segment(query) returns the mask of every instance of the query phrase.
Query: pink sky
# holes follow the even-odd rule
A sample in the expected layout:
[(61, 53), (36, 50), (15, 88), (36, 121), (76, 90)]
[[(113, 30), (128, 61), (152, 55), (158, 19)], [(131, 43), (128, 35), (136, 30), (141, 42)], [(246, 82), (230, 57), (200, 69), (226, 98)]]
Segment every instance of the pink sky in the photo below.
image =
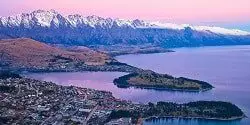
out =
[(25, 12), (30, 12), (37, 9), (54, 9), (60, 12), (65, 14), (69, 14), (78, 13), (84, 15), (96, 15), (106, 17), (116, 17), (128, 19), (132, 19), (137, 18), (149, 20), (157, 20), (175, 22), (187, 23), (192, 22), (245, 22), (250, 21), (250, 0), (38, 0), (0, 0), (0, 16), (6, 16), (20, 13)]

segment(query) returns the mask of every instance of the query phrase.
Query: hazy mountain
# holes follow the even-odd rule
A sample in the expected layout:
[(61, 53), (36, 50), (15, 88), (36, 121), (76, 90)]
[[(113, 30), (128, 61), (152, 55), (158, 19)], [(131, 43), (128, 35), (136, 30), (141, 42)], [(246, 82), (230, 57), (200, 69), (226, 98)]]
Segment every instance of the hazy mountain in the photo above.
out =
[(180, 25), (168, 23), (151, 22), (135, 19), (137, 20), (128, 20), (105, 18), (94, 16), (89, 16), (85, 17), (77, 14), (64, 16), (53, 10), (48, 11), (38, 10), (31, 13), (7, 17), (0, 17), (0, 39), (7, 38), (13, 38), (26, 37), (48, 43), (58, 44), (81, 45), (89, 46), (104, 45), (143, 45), (145, 44), (154, 46), (169, 47), (197, 46), (210, 45), (235, 45), (250, 44), (250, 33), (248, 32), (235, 29), (228, 29), (217, 27), (200, 26)]

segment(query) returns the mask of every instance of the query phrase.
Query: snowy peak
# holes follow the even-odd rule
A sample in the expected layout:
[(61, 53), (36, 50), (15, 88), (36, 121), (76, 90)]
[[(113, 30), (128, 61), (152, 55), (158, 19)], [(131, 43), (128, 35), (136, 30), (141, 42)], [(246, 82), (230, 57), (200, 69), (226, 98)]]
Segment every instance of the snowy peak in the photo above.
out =
[(69, 26), (70, 27), (75, 28), (83, 26), (89, 26), (94, 28), (99, 27), (105, 28), (118, 27), (142, 28), (146, 28), (153, 25), (151, 25), (151, 24), (142, 20), (138, 20), (138, 19), (134, 20), (116, 19), (108, 18), (104, 18), (94, 15), (85, 17), (79, 14), (63, 16), (56, 11), (54, 10), (45, 11), (47, 10), (37, 10), (30, 13), (24, 13), (20, 15), (13, 16), (7, 17), (1, 17), (0, 20), (0, 26), (9, 27), (15, 27), (22, 26), (26, 28), (31, 28), (35, 26), (47, 27), (51, 27), (52, 25), (56, 27), (58, 27), (61, 25)]
[(50, 27), (52, 23), (56, 25), (57, 26), (59, 26), (59, 20), (57, 16), (58, 15), (59, 15), (56, 11), (52, 10), (50, 11), (39, 10), (32, 12), (30, 16), (31, 16), (32, 20), (38, 25), (41, 25), (43, 27)]
[(45, 11), (47, 10), (37, 10), (30, 13), (24, 13), (19, 15), (7, 17), (1, 17), (0, 20), (0, 27), (10, 28), (13, 27), (22, 27), (32, 29), (30, 28), (36, 27), (59, 28), (60, 26), (74, 28), (79, 28), (87, 26), (90, 27), (95, 28), (99, 27), (100, 28), (104, 28), (121, 27), (119, 28), (127, 27), (136, 29), (137, 28), (148, 28), (167, 29), (182, 30), (188, 27), (192, 29), (193, 30), (204, 32), (220, 34), (233, 35), (250, 35), (250, 33), (248, 32), (236, 29), (228, 29), (219, 27), (199, 26), (193, 26), (186, 24), (163, 23), (159, 22), (154, 22), (139, 20), (140, 19), (132, 20), (116, 19), (108, 18), (104, 18), (97, 16), (94, 15), (85, 17), (79, 14), (63, 16), (56, 11), (54, 10)]
[(199, 31), (203, 31), (217, 33), (221, 34), (236, 35), (250, 35), (250, 34), (249, 32), (236, 29), (228, 29), (219, 27), (215, 27), (201, 26), (196, 26), (192, 27), (193, 29)]
[(236, 29), (228, 29), (219, 27), (201, 26), (194, 26), (187, 24), (180, 24), (168, 23), (152, 22), (151, 24), (155, 25), (152, 27), (155, 28), (161, 28), (165, 29), (165, 28), (169, 29), (180, 30), (184, 30), (184, 29), (189, 27), (190, 28), (193, 30), (204, 32), (209, 32), (228, 35), (250, 35), (250, 32), (240, 30)]
[(51, 27), (52, 25), (59, 26), (59, 24), (63, 22), (63, 16), (62, 16), (54, 10), (47, 11), (43, 10), (36, 10), (29, 14), (25, 13), (19, 15), (7, 17), (1, 17), (0, 20), (0, 26), (11, 27), (15, 27), (22, 26), (26, 28), (31, 28), (35, 26), (47, 27)]

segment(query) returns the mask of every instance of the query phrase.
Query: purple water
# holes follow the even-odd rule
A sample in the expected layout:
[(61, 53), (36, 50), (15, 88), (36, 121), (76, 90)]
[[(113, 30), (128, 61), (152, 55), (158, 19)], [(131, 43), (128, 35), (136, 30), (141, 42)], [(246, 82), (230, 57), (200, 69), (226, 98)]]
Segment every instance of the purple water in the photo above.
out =
[[(27, 76), (41, 80), (50, 81), (63, 85), (72, 85), (103, 90), (111, 91), (115, 97), (133, 101), (133, 102), (142, 103), (162, 101), (171, 101), (180, 103), (199, 100), (215, 100), (230, 101), (243, 109), (247, 116), (250, 116), (250, 46), (231, 46), (229, 47), (216, 47), (194, 48), (184, 48), (176, 49), (176, 52), (172, 53), (151, 54), (129, 55), (121, 56), (117, 57), (118, 60), (141, 68), (153, 70), (160, 73), (168, 73), (175, 76), (182, 76), (206, 81), (212, 84), (215, 88), (210, 91), (200, 93), (184, 92), (164, 91), (148, 90), (131, 88), (127, 89), (123, 89), (117, 88), (112, 82), (112, 80), (127, 73), (111, 72), (87, 72), (65, 73), (50, 73), (28, 74)], [(150, 125), (166, 124), (177, 125), (250, 125), (250, 120), (247, 118), (240, 121), (222, 122), (217, 121), (201, 120), (166, 119), (162, 119), (146, 122), (143, 124)]]
[[(117, 57), (118, 60), (129, 64), (135, 66), (145, 69), (150, 69), (160, 73), (168, 73), (175, 76), (182, 76), (206, 81), (212, 84), (216, 88), (210, 91), (203, 93), (199, 93), (191, 94), (187, 93), (165, 92), (164, 96), (160, 97), (167, 101), (171, 96), (172, 100), (171, 101), (183, 102), (187, 101), (204, 100), (220, 100), (232, 102), (242, 108), (247, 115), (250, 116), (250, 46), (228, 46), (226, 47), (212, 47), (190, 48), (184, 48), (176, 49), (176, 52), (172, 53), (153, 54), (147, 55), (129, 55)], [(211, 125), (215, 124), (222, 125), (232, 125), (236, 124), (249, 125), (250, 121), (249, 119), (245, 119), (241, 121), (230, 122), (226, 122), (210, 121), (203, 122), (199, 120), (193, 120), (183, 121), (178, 119), (170, 120), (161, 120), (163, 119), (152, 122), (145, 122), (145, 124), (153, 125), (160, 124), (171, 124), (176, 125), (182, 124), (195, 125), (199, 124), (204, 125)], [(154, 100), (160, 96), (152, 95)]]

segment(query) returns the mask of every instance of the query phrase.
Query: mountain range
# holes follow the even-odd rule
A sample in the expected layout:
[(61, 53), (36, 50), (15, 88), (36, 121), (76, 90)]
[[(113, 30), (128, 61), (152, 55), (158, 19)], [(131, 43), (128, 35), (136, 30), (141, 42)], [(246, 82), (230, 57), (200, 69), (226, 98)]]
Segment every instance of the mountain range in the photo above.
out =
[(195, 26), (184, 24), (179, 25), (171, 23), (165, 23), (145, 21), (137, 19), (133, 20), (116, 19), (108, 18), (104, 18), (97, 16), (88, 16), (86, 17), (78, 14), (65, 16), (53, 10), (45, 11), (47, 10), (37, 10), (30, 13), (25, 13), (14, 16), (4, 17), (0, 17), (0, 39), (25, 37), (51, 44), (73, 45), (94, 46), (99, 46), (101, 45), (106, 46), (123, 45), (125, 46), (136, 45), (140, 46), (145, 45), (156, 46), (165, 48), (178, 47), (203, 46), (222, 45), (241, 45), (250, 44), (250, 33), (245, 31), (234, 29), (228, 29), (217, 27), (199, 26)]

